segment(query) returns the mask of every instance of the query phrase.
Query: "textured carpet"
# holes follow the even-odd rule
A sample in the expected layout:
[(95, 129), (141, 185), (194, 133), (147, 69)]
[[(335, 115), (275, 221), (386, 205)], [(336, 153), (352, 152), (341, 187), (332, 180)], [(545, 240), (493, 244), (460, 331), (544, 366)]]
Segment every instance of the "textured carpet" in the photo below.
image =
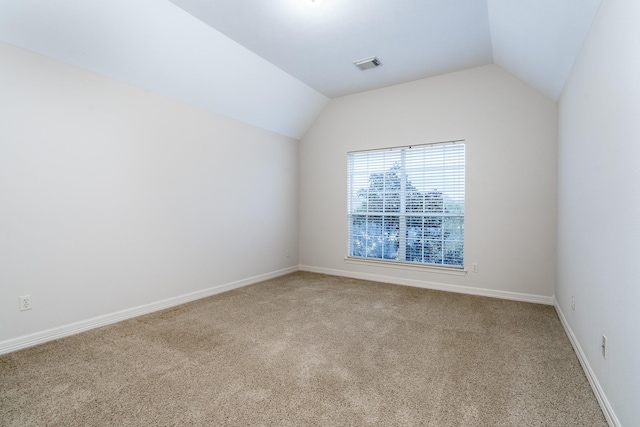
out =
[(553, 307), (478, 297), (300, 272), (10, 354), (0, 357), (0, 426), (102, 426), (211, 425), (294, 426), (317, 425), (340, 426), (382, 425), (397, 426), (601, 426), (607, 425)]

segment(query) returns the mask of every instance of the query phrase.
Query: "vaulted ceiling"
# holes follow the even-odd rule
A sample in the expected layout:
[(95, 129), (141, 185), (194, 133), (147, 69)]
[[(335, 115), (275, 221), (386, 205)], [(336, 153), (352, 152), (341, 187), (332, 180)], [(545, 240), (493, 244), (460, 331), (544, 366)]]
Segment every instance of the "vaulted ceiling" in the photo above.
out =
[[(487, 64), (495, 63), (553, 100), (557, 100), (602, 0), (203, 0), (0, 0), (0, 40), (280, 133), (299, 139), (329, 98), (350, 94)], [(383, 65), (364, 71), (355, 68), (354, 61), (377, 56)]]

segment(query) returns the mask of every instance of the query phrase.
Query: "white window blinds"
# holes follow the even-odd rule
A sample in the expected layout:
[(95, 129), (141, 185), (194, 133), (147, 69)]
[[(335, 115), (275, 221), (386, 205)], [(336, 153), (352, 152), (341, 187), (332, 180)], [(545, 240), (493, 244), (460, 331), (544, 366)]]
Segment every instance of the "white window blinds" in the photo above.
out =
[(463, 267), (464, 251), (465, 154), (465, 144), (461, 141), (369, 151), (348, 153), (348, 257), (458, 267)]

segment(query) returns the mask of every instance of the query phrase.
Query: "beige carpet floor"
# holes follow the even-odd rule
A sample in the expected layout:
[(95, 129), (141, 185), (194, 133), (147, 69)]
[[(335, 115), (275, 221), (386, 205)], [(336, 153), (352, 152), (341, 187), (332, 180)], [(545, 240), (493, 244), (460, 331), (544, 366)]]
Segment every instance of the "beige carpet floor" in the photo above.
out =
[(262, 283), (34, 347), (0, 357), (0, 425), (5, 426), (312, 426), (603, 426), (607, 425), (553, 307), (299, 272)]

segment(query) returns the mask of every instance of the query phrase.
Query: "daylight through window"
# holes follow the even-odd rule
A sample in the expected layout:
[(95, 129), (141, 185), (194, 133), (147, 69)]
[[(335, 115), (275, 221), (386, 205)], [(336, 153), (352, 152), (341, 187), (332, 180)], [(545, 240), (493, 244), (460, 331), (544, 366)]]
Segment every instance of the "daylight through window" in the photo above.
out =
[(348, 257), (455, 267), (463, 267), (464, 249), (465, 159), (465, 146), (463, 141), (452, 142), (369, 151), (353, 152), (348, 154)]

